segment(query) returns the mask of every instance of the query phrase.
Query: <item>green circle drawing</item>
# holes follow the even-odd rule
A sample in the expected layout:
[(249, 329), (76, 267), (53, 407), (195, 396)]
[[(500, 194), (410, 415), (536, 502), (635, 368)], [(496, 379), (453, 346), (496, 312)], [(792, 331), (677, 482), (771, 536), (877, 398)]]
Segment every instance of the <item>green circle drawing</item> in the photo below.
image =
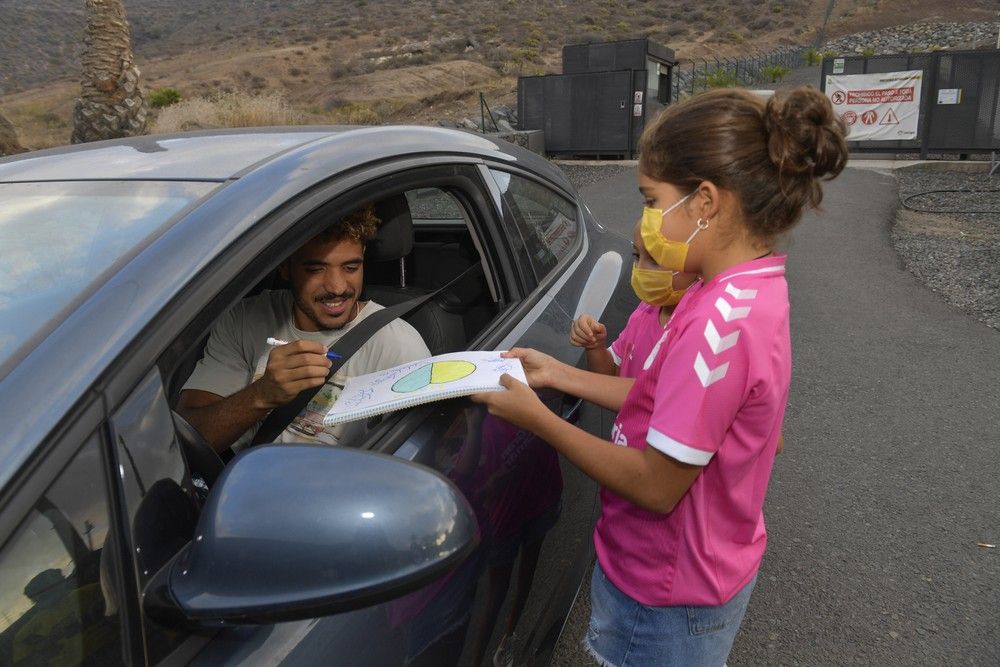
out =
[(476, 368), (475, 364), (467, 361), (442, 361), (425, 365), (401, 378), (394, 383), (391, 388), (395, 393), (409, 393), (420, 390), (431, 384), (445, 384), (462, 379), (474, 372)]

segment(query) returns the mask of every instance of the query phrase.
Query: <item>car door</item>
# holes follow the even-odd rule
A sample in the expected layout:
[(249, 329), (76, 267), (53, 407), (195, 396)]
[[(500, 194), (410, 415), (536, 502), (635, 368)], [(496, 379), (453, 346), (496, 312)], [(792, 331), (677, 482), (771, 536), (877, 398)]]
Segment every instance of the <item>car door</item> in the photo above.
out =
[[(456, 483), (475, 509), (482, 533), (482, 546), (453, 580), (414, 595), (413, 607), (420, 609), (411, 622), (439, 630), (408, 649), (407, 659), (436, 664), (476, 664), (491, 656), (503, 635), (514, 635), (507, 643), (517, 662), (547, 660), (592, 554), (590, 534), (595, 516), (596, 487), (593, 482), (565, 462), (543, 441), (489, 415), (467, 400), (452, 400), (417, 409), (407, 419), (413, 426), (400, 435), (384, 437), (372, 446), (433, 467)], [(515, 269), (507, 289), (518, 298), (492, 330), (474, 344), (481, 349), (505, 349), (516, 346), (536, 347), (573, 365), (581, 359), (580, 351), (567, 343), (573, 299), (580, 300), (587, 272), (596, 258), (609, 251), (619, 257), (625, 247), (621, 239), (599, 238), (588, 240), (587, 213), (567, 194), (538, 176), (508, 166), (488, 168), (479, 167), (490, 206), (478, 210), (471, 204), (483, 198), (465, 196), (467, 215), (482, 236), (500, 239), (507, 263)], [(541, 395), (551, 409), (576, 420), (578, 402), (548, 390)], [(589, 415), (584, 426), (597, 434), (609, 420)], [(619, 295), (620, 272), (610, 278)], [(621, 308), (611, 307), (611, 318), (620, 317)]]
[[(135, 581), (132, 590), (142, 591), (153, 575), (192, 539), (202, 495), (192, 478), (187, 460), (179, 444), (159, 368), (153, 367), (113, 412), (108, 424), (118, 473), (114, 486), (120, 496), (127, 555), (126, 570)], [(219, 630), (164, 624), (148, 616), (135, 599), (135, 611), (146, 664), (198, 664), (202, 665), (245, 664), (261, 661), (294, 665), (328, 665), (331, 658), (362, 655), (366, 656), (356, 664), (398, 664), (401, 659), (401, 642), (388, 625), (382, 607), (374, 607), (323, 619), (267, 625), (233, 627)], [(254, 590), (254, 581), (245, 582), (248, 593)]]
[[(266, 660), (274, 664), (322, 664), (349, 659), (355, 664), (456, 664), (490, 652), (510, 620), (522, 654), (543, 653), (555, 638), (587, 561), (595, 493), (592, 483), (560, 460), (546, 444), (488, 416), (464, 399), (419, 407), (366, 425), (356, 445), (423, 463), (445, 474), (466, 494), (480, 521), (481, 547), (458, 568), (420, 591), (382, 605), (310, 621), (224, 628), (215, 632), (163, 626), (142, 617), (141, 634), (150, 665), (164, 660), (216, 665)], [(206, 333), (213, 317), (263, 277), (280, 259), (281, 250), (309, 238), (310, 217), (289, 219), (280, 212), (260, 222), (253, 237), (274, 237), (266, 254), (246, 263), (246, 253), (236, 248), (220, 257), (211, 272), (235, 277), (220, 284), (217, 294), (196, 310), (179, 305), (161, 318), (175, 327), (180, 317), (188, 323), (167, 343), (158, 364), (117, 382), (122, 388), (112, 400), (112, 425), (121, 480), (122, 521), (128, 529), (134, 591), (187, 538), (198, 490), (191, 480), (169, 416), (177, 366)], [(388, 189), (438, 188), (459, 202), (474, 234), (497, 298), (497, 314), (469, 344), (483, 350), (526, 343), (570, 360), (579, 352), (565, 351), (570, 316), (562, 303), (579, 291), (579, 271), (597, 247), (588, 247), (585, 213), (565, 194), (540, 179), (518, 174), (558, 196), (560, 215), (577, 224), (572, 245), (555, 235), (565, 253), (537, 271), (523, 260), (525, 230), (512, 227), (494, 180), (478, 159), (463, 159), (448, 163), (439, 157), (427, 166), (382, 166), (367, 180), (354, 179), (349, 194), (331, 186), (331, 206), (341, 208)], [(564, 397), (548, 395), (549, 406), (561, 410)], [(151, 523), (165, 528), (149, 536), (142, 532)]]
[(110, 463), (106, 435), (100, 427), (81, 437), (71, 432), (59, 450), (69, 449), (68, 460), (54, 457), (57, 466), (41, 465), (21, 481), (21, 492), (2, 508), (0, 565), (0, 665), (128, 665), (136, 655), (131, 639), (128, 587), (119, 566), (123, 556), (108, 482)]

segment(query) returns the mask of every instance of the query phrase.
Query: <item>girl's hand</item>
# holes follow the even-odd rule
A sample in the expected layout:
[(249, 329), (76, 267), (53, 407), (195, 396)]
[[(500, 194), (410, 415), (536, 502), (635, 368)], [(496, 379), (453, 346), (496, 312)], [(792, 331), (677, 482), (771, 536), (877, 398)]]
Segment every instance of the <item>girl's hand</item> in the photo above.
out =
[(556, 377), (563, 364), (554, 358), (542, 352), (529, 348), (512, 348), (511, 350), (502, 354), (502, 358), (516, 358), (520, 360), (530, 387), (534, 389), (550, 388), (555, 386)]
[(588, 350), (606, 347), (607, 331), (606, 326), (597, 321), (591, 316), (587, 314), (583, 314), (573, 323), (570, 334), (570, 343), (575, 346), (584, 348)]
[(523, 430), (534, 431), (541, 418), (548, 414), (552, 414), (529, 386), (505, 373), (500, 378), (500, 383), (507, 390), (475, 394), (470, 397), (473, 402), (484, 404), (487, 408), (489, 413), (514, 425)]

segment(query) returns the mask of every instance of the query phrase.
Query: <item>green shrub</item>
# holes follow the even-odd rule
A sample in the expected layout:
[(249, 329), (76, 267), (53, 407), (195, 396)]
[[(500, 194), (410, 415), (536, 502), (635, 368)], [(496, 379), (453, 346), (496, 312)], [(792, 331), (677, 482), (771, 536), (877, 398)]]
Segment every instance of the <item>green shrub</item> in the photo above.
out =
[(763, 68), (762, 71), (763, 75), (772, 83), (778, 83), (786, 76), (791, 73), (791, 69), (787, 67), (779, 65), (771, 65)]
[(822, 61), (822, 55), (814, 48), (808, 48), (803, 55), (803, 58), (807, 64), (811, 66), (820, 64)]
[(511, 54), (516, 61), (527, 62), (536, 62), (540, 56), (540, 54), (537, 48), (520, 47), (511, 50)]
[(870, 57), (874, 56), (876, 52), (874, 48), (870, 47), (867, 47), (862, 50), (862, 55), (866, 57)]
[(734, 74), (722, 68), (709, 72), (705, 75), (704, 82), (706, 87), (711, 88), (737, 87), (738, 81)]
[(154, 90), (149, 94), (148, 102), (153, 108), (163, 108), (175, 104), (182, 99), (177, 89), (167, 87)]

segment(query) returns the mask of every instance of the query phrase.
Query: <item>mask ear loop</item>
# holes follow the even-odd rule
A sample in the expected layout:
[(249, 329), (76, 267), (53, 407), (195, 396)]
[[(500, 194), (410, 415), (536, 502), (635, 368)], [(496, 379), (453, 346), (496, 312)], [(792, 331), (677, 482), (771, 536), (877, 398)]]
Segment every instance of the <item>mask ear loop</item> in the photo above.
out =
[(707, 221), (700, 217), (696, 223), (696, 228), (684, 243), (689, 245), (693, 238), (701, 231), (707, 229), (709, 225)]
[(680, 206), (689, 199), (695, 194), (695, 192), (691, 192), (676, 202), (668, 208), (662, 211), (661, 215), (661, 219), (674, 210)]

